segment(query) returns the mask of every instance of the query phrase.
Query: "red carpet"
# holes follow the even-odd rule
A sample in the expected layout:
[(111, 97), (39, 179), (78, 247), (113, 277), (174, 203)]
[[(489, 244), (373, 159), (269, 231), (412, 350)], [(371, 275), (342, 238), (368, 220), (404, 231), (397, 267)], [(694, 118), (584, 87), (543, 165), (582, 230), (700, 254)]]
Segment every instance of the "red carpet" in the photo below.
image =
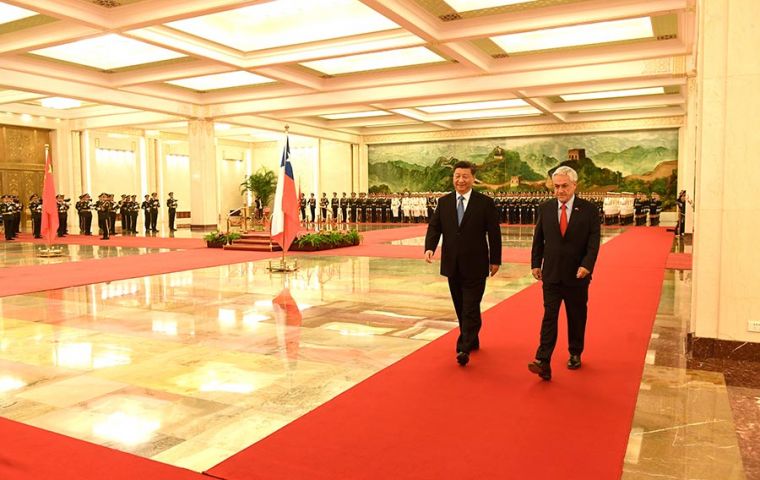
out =
[(603, 246), (591, 291), (587, 343), (582, 370), (570, 371), (563, 367), (567, 356), (563, 325), (554, 360), (554, 380), (543, 382), (525, 368), (535, 352), (542, 312), (541, 291), (537, 283), (487, 311), (481, 339), (483, 349), (473, 354), (471, 364), (462, 369), (454, 361), (455, 331), (435, 341), (210, 470), (213, 475), (230, 480), (255, 479), (560, 479), (606, 480), (620, 477), (647, 346), (659, 301), (666, 259), (673, 237), (662, 228), (632, 228)]
[[(103, 240), (98, 236), (71, 235), (64, 237), (56, 238), (54, 245), (93, 245), (145, 248), (181, 249), (202, 248), (206, 247), (206, 242), (199, 238), (183, 238), (135, 236), (113, 236), (108, 240)], [(46, 243), (44, 239), (36, 239), (30, 234), (21, 233), (15, 242), (31, 243), (43, 245)]]
[(5, 480), (135, 480), (139, 479), (184, 480), (209, 480), (207, 476), (75, 439), (5, 419), (0, 417), (0, 436), (2, 443), (0, 450), (0, 479)]
[(202, 268), (280, 257), (278, 252), (225, 251), (221, 249), (203, 248), (204, 249), (182, 250), (151, 254), (106, 258), (56, 264), (10, 267), (0, 269), (0, 297), (90, 284)]
[(670, 253), (667, 259), (665, 268), (669, 269), (690, 270), (692, 269), (692, 254), (688, 253)]

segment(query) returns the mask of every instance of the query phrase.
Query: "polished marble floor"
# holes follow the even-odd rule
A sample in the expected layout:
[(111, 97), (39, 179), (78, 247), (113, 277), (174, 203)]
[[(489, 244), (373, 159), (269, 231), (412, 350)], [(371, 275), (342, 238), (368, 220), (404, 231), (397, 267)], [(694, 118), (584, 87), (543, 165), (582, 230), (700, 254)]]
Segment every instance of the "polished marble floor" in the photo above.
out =
[(44, 265), (102, 258), (149, 254), (171, 251), (168, 249), (125, 247), (106, 245), (59, 245), (62, 255), (54, 257), (48, 257), (37, 255), (45, 246), (31, 243), (11, 242), (13, 243), (3, 243), (0, 249), (0, 267), (5, 267), (35, 265)]
[[(456, 327), (446, 283), (436, 269), (419, 260), (355, 257), (301, 257), (301, 270), (287, 281), (266, 271), (267, 262), (240, 264), (72, 288), (0, 299), (0, 415), (39, 427), (199, 471), (210, 467)], [(490, 280), (483, 304), (485, 309), (533, 283), (524, 265), (505, 265), (500, 275)]]
[[(447, 284), (435, 267), (416, 259), (299, 256), (300, 271), (287, 280), (266, 271), (267, 261), (239, 264), (0, 298), (0, 416), (197, 471), (209, 468), (454, 328)], [(624, 468), (623, 479), (760, 479), (751, 439), (757, 438), (754, 423), (760, 415), (760, 386), (728, 385), (722, 372), (690, 368), (682, 341), (689, 327), (691, 271), (667, 271), (636, 408)], [(483, 302), (484, 310), (533, 283), (525, 265), (508, 264), (489, 283)], [(151, 253), (144, 249), (70, 246), (72, 259)], [(32, 246), (2, 244), (0, 254), (6, 266), (34, 263)], [(527, 236), (505, 228), (506, 241), (528, 248)], [(673, 252), (690, 252), (690, 239), (675, 241)], [(605, 228), (605, 238), (611, 238), (621, 230)]]

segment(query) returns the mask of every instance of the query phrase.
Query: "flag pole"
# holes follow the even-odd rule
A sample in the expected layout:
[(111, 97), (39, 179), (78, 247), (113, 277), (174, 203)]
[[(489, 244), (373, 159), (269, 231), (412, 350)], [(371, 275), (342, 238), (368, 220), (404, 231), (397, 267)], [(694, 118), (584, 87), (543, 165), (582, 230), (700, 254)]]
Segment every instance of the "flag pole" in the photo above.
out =
[[(286, 257), (286, 249), (281, 246), (282, 250), (282, 254), (280, 264), (273, 267), (270, 260), (268, 270), (271, 272), (286, 273), (290, 273), (298, 270), (297, 259), (292, 266), (287, 264)], [(283, 233), (282, 237), (287, 239), (287, 221), (283, 221)], [(284, 128), (286, 136), (286, 148), (288, 148), (288, 141), (289, 125), (285, 124)], [(271, 224), (270, 226), (270, 236), (271, 234)]]
[[(63, 256), (63, 247), (54, 247), (51, 241), (49, 232), (45, 237), (46, 245), (45, 247), (41, 247), (37, 252), (37, 256), (42, 257), (58, 257)], [(50, 153), (50, 144), (44, 144), (45, 158), (45, 177), (52, 174), (52, 172), (47, 170), (52, 168), (51, 164), (48, 161)], [(43, 181), (43, 192), (42, 196), (43, 204), (45, 195), (44, 188), (45, 181)], [(42, 215), (45, 216), (46, 212), (42, 211)], [(41, 218), (39, 222), (43, 222)], [(49, 223), (47, 228), (50, 228)], [(55, 208), (57, 209), (57, 204)]]

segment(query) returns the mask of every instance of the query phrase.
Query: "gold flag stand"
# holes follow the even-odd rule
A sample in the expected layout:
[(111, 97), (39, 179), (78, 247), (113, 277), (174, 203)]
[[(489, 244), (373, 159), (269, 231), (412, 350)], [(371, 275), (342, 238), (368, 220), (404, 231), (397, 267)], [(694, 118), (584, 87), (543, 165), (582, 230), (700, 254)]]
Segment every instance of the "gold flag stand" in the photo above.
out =
[[(292, 263), (288, 263), (286, 259), (286, 252), (284, 248), (282, 251), (282, 257), (278, 263), (273, 264), (271, 260), (269, 261), (268, 270), (273, 273), (291, 273), (298, 270), (297, 258)], [(285, 233), (286, 223), (283, 218), (283, 238), (285, 237)], [(285, 125), (286, 141), (289, 128), (289, 125)], [(271, 233), (271, 223), (270, 225), (270, 235)], [(285, 153), (283, 151), (283, 156)]]

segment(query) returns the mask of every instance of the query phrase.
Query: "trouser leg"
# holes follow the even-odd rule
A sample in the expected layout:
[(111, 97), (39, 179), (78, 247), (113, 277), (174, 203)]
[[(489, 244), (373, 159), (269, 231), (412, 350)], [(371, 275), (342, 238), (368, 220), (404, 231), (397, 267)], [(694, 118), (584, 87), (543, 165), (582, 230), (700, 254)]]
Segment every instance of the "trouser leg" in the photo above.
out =
[(540, 335), (540, 343), (535, 356), (537, 360), (546, 361), (550, 361), (554, 349), (556, 345), (557, 339), (558, 319), (560, 306), (562, 301), (562, 296), (560, 290), (560, 285), (543, 283), (543, 290), (544, 312)]

